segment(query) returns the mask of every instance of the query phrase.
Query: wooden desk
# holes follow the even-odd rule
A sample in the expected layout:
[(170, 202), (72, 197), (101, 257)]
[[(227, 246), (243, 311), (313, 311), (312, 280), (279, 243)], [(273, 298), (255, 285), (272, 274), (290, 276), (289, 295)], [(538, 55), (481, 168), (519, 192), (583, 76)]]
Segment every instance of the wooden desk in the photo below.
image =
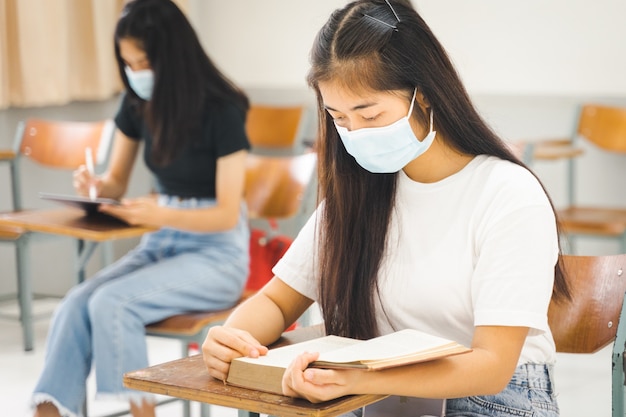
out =
[(78, 281), (82, 282), (85, 278), (84, 270), (87, 263), (98, 243), (112, 240), (137, 237), (156, 229), (139, 226), (131, 226), (112, 217), (104, 215), (86, 216), (82, 210), (70, 208), (47, 210), (26, 210), (20, 212), (0, 215), (0, 226), (18, 227), (28, 232), (34, 232), (72, 237), (79, 239), (79, 263), (78, 267), (79, 275)]
[(28, 231), (67, 236), (91, 241), (100, 242), (117, 239), (136, 237), (155, 229), (144, 227), (130, 226), (109, 216), (86, 216), (82, 210), (70, 208), (47, 210), (28, 210), (15, 213), (0, 214), (0, 225), (20, 228)]
[(125, 238), (137, 237), (154, 229), (150, 228), (130, 226), (109, 216), (86, 216), (82, 210), (71, 208), (63, 208), (48, 210), (27, 210), (19, 212), (0, 213), (0, 230), (5, 230), (0, 234), (4, 238), (14, 238), (22, 248), (18, 252), (18, 266), (22, 271), (22, 279), (18, 281), (20, 313), (24, 336), (25, 350), (31, 350), (33, 345), (32, 291), (30, 282), (29, 263), (25, 254), (28, 235), (32, 232), (72, 237), (79, 239), (78, 254), (78, 281), (82, 282), (85, 278), (85, 268), (88, 261), (99, 242)]
[[(124, 374), (124, 385), (128, 388), (190, 400), (249, 411), (249, 415), (260, 413), (282, 417), (331, 417), (340, 415), (386, 398), (386, 395), (353, 395), (317, 404), (304, 400), (231, 386), (210, 377), (202, 360), (202, 355), (196, 355)], [(284, 333), (282, 338), (271, 347), (299, 342), (321, 335), (321, 327), (315, 326)]]

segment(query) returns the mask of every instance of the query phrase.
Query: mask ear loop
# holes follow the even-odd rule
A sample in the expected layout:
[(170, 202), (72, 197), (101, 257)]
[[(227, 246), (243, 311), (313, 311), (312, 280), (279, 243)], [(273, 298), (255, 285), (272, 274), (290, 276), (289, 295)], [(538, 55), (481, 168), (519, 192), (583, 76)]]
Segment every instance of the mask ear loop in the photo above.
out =
[(415, 101), (417, 90), (417, 86), (414, 90), (414, 93), (412, 97), (410, 107), (408, 113), (406, 117), (408, 118), (411, 116), (413, 109)]
[(430, 128), (429, 133), (432, 133), (433, 131), (433, 110), (431, 106), (430, 113)]

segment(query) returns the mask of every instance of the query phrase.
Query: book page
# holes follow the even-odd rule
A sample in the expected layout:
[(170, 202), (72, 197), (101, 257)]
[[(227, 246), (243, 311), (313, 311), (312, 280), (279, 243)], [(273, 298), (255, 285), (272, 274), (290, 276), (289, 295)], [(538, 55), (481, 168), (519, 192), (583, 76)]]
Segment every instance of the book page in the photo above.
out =
[(235, 360), (262, 365), (281, 367), (285, 368), (300, 354), (306, 352), (318, 352), (322, 353), (352, 345), (356, 343), (362, 343), (362, 341), (336, 336), (327, 336), (307, 341), (274, 349), (270, 349), (267, 354), (258, 358), (242, 357)]
[(448, 345), (452, 342), (447, 339), (431, 335), (412, 329), (406, 329), (397, 332), (360, 342), (356, 345), (347, 346), (342, 348), (320, 354), (318, 361), (341, 363), (377, 360), (410, 355), (418, 352), (431, 350)]

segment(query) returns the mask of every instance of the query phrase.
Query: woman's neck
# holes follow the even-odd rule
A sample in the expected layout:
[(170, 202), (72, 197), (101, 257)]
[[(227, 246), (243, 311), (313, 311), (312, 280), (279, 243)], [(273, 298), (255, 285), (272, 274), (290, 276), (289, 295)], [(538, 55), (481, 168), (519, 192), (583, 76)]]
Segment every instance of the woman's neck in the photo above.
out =
[(414, 181), (422, 183), (434, 183), (442, 180), (460, 171), (473, 159), (473, 155), (464, 154), (446, 144), (445, 140), (436, 137), (431, 146), (426, 152), (408, 164), (403, 169), (407, 176)]

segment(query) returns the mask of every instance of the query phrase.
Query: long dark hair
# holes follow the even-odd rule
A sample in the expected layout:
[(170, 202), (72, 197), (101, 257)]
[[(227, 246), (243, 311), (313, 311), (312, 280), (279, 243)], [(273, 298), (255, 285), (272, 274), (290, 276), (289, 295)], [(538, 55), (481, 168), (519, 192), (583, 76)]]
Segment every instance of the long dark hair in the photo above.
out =
[[(438, 133), (447, 138), (450, 146), (467, 155), (491, 155), (524, 166), (508, 147), (484, 122), (474, 107), (458, 75), (444, 49), (408, 0), (390, 0), (393, 9), (383, 0), (357, 0), (334, 12), (318, 34), (311, 52), (312, 67), (307, 80), (317, 94), (320, 136), (319, 147), (319, 198), (324, 201), (319, 247), (320, 301), (327, 333), (360, 338), (369, 338), (377, 335), (375, 300), (378, 294), (377, 277), (385, 247), (388, 227), (395, 198), (397, 174), (373, 174), (361, 168), (344, 149), (330, 116), (324, 109), (318, 85), (322, 81), (338, 82), (353, 89), (404, 90), (409, 97), (416, 86), (434, 109), (434, 124)], [(561, 267), (558, 263), (555, 268), (554, 297), (570, 297)], [(422, 123), (427, 123), (428, 113), (416, 106), (413, 113)]]
[[(202, 114), (208, 100), (233, 102), (245, 112), (249, 105), (246, 95), (221, 73), (204, 51), (195, 32), (187, 19), (178, 7), (170, 0), (133, 0), (126, 4), (118, 21), (115, 32), (115, 52), (121, 78), (131, 98), (143, 114), (154, 140), (151, 157), (156, 165), (168, 165), (178, 154), (200, 131), (202, 120)], [(140, 99), (130, 87), (124, 70), (125, 64), (120, 55), (119, 43), (120, 39), (128, 39), (136, 42), (146, 53), (155, 77), (152, 98), (146, 102)]]

